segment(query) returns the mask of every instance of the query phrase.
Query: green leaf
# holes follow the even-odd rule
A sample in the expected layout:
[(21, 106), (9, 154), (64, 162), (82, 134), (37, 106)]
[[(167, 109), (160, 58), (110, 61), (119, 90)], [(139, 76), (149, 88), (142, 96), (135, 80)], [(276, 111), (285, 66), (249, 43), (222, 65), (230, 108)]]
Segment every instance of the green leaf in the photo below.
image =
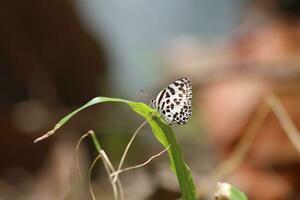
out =
[(196, 200), (196, 191), (192, 177), (189, 169), (185, 163), (180, 147), (177, 142), (174, 134), (170, 126), (163, 121), (158, 114), (157, 111), (145, 104), (140, 102), (135, 102), (127, 100), (117, 98), (101, 97), (96, 97), (81, 107), (66, 116), (57, 123), (53, 129), (43, 136), (35, 140), (35, 142), (39, 141), (55, 133), (55, 131), (61, 127), (71, 119), (75, 115), (82, 110), (93, 105), (106, 102), (115, 103), (125, 103), (130, 106), (131, 109), (146, 119), (150, 125), (153, 133), (156, 139), (166, 148), (170, 146), (168, 149), (168, 153), (171, 165), (171, 168), (177, 177), (179, 184), (183, 200)]
[(231, 191), (230, 200), (247, 200), (247, 199), (246, 195), (235, 187), (233, 186), (231, 186)]

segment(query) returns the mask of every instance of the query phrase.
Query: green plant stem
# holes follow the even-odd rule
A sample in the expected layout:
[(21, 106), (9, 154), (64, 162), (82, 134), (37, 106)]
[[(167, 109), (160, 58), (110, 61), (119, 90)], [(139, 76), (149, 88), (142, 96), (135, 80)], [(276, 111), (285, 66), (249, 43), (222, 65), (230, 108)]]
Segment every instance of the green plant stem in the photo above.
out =
[(94, 132), (95, 131), (89, 131), (89, 133), (92, 139), (94, 145), (96, 149), (99, 154), (101, 153), (101, 146)]
[[(153, 133), (156, 139), (166, 148), (170, 145), (172, 145), (168, 148), (168, 152), (172, 170), (177, 177), (182, 195), (183, 200), (197, 200), (195, 185), (190, 171), (185, 162), (179, 145), (176, 140), (174, 133), (169, 125), (162, 121), (159, 115), (156, 115), (157, 111), (150, 107), (146, 104), (139, 102), (135, 102), (123, 99), (118, 98), (102, 97), (96, 97), (91, 100), (79, 108), (70, 113), (61, 119), (54, 127), (54, 128), (42, 136), (36, 139), (35, 142), (38, 142), (47, 138), (52, 135), (78, 113), (83, 110), (91, 106), (98, 104), (107, 102), (114, 103), (122, 103), (126, 104), (135, 112), (146, 119), (151, 127)], [(101, 147), (95, 135), (96, 134), (91, 134), (92, 139), (96, 149), (102, 156), (105, 154), (101, 154)], [(112, 167), (111, 173), (116, 172)], [(116, 184), (120, 183), (119, 179)]]
[[(115, 180), (114, 182), (110, 175), (110, 174), (115, 172), (115, 170), (106, 154), (104, 150), (101, 149), (101, 146), (99, 141), (98, 140), (94, 131), (90, 130), (88, 133), (91, 137), (94, 145), (99, 155), (102, 159), (104, 165), (110, 179), (110, 181), (112, 185), (114, 193), (114, 198), (115, 200), (119, 199), (120, 196), (120, 200), (123, 200), (123, 190), (122, 185), (119, 179), (116, 180), (117, 185), (116, 187)], [(91, 169), (90, 170), (91, 172)]]

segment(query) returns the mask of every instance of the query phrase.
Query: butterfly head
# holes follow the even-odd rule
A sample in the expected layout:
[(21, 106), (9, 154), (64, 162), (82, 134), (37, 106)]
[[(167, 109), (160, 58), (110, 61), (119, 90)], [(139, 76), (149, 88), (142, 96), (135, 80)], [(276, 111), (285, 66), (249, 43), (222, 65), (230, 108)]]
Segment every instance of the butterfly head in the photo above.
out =
[(152, 98), (151, 103), (150, 101), (150, 106), (153, 108), (155, 108), (156, 102), (156, 98)]

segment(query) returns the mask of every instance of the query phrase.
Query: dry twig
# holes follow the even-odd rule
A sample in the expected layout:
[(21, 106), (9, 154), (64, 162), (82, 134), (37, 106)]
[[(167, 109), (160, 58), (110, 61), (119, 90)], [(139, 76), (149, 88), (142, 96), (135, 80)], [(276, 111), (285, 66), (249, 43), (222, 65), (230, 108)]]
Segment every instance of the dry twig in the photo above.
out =
[(262, 125), (270, 111), (269, 107), (267, 107), (265, 103), (263, 103), (254, 116), (254, 118), (244, 135), (236, 146), (232, 153), (231, 153), (230, 157), (220, 164), (215, 171), (213, 175), (213, 180), (218, 180), (222, 179), (225, 175), (229, 173), (238, 167), (243, 161), (255, 138), (257, 134), (259, 129)]
[(110, 175), (114, 177), (118, 175), (123, 172), (139, 168), (144, 166), (151, 162), (153, 159), (158, 157), (164, 153), (169, 149), (171, 145), (170, 145), (162, 151), (157, 154), (156, 154), (152, 156), (146, 161), (140, 164), (133, 166), (127, 168), (121, 169), (115, 172), (110, 174)]
[[(92, 200), (96, 200), (92, 187), (91, 182), (91, 176), (92, 170), (94, 167), (97, 161), (101, 158), (105, 168), (105, 170), (108, 176), (113, 189), (114, 199), (116, 200), (118, 199), (123, 200), (124, 198), (124, 194), (122, 185), (120, 180), (118, 179), (115, 181), (114, 182), (110, 175), (110, 174), (115, 172), (115, 170), (107, 155), (104, 150), (100, 149), (97, 149), (99, 154), (98, 155), (93, 161), (89, 170), (89, 186), (92, 198), (94, 199)], [(83, 139), (84, 139), (88, 136), (91, 136), (93, 140), (95, 136), (95, 135), (94, 131), (91, 130), (82, 136), (81, 137), (77, 143), (76, 148), (76, 162), (79, 173), (82, 178), (80, 166), (78, 160), (78, 153), (80, 145)]]
[[(127, 154), (130, 147), (137, 134), (141, 129), (142, 128), (147, 124), (147, 120), (143, 122), (136, 130), (132, 136), (126, 147), (124, 152), (121, 158), (120, 162), (118, 166), (117, 171), (120, 171), (121, 169)], [(118, 176), (118, 174), (116, 174), (116, 175), (113, 180), (114, 180), (114, 182), (117, 180)]]
[(78, 158), (78, 154), (80, 145), (82, 143), (83, 139), (84, 139), (90, 135), (90, 132), (89, 132), (85, 133), (85, 134), (81, 136), (76, 145), (75, 159), (78, 172), (81, 179), (82, 180), (83, 180), (83, 176), (82, 175), (80, 166)]
[(299, 154), (300, 154), (300, 134), (297, 128), (290, 117), (286, 110), (282, 104), (279, 98), (273, 93), (271, 93), (269, 98), (268, 99), (268, 104), (273, 111), (277, 118), (281, 126), (288, 137), (290, 141), (296, 149)]
[[(99, 154), (94, 160), (91, 165), (89, 171), (89, 187), (91, 195), (93, 200), (96, 200), (95, 194), (94, 194), (91, 182), (91, 174), (92, 170), (94, 167), (97, 161), (100, 159), (101, 155)], [(114, 190), (115, 191), (115, 187), (113, 185), (113, 192)], [(115, 192), (114, 192), (114, 196), (115, 196)], [(115, 198), (116, 200), (116, 197)]]

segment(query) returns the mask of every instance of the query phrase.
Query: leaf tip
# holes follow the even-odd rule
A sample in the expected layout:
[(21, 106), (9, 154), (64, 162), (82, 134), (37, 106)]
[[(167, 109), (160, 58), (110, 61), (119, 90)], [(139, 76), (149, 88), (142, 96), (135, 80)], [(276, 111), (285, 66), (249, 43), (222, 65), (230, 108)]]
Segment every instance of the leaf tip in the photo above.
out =
[(45, 134), (39, 137), (34, 140), (34, 143), (40, 142), (40, 141), (45, 139), (49, 137), (50, 136), (55, 133), (56, 129), (52, 129), (54, 130), (49, 131)]

